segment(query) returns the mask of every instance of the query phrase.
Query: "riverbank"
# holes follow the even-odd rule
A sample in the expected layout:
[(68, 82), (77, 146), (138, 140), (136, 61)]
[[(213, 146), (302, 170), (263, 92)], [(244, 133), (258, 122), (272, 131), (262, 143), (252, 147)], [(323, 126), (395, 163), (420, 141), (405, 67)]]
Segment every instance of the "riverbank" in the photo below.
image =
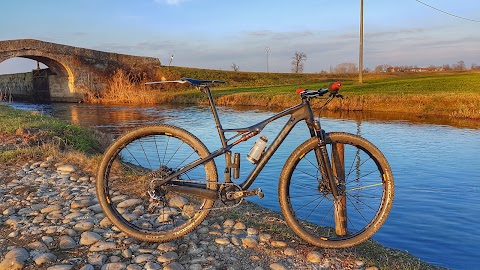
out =
[[(237, 208), (212, 214), (203, 225), (187, 236), (167, 244), (140, 243), (115, 230), (104, 217), (96, 202), (94, 187), (96, 166), (102, 144), (91, 132), (51, 118), (13, 110), (0, 105), (0, 131), (2, 135), (0, 149), (0, 208), (1, 238), (0, 261), (4, 261), (13, 254), (19, 255), (17, 262), (27, 269), (44, 269), (56, 265), (66, 265), (55, 269), (99, 269), (103, 266), (134, 269), (162, 269), (245, 269), (364, 269), (371, 267), (386, 269), (436, 269), (404, 252), (383, 247), (371, 240), (349, 249), (333, 250), (320, 249), (306, 244), (292, 233), (279, 214), (250, 203), (246, 203)], [(59, 144), (73, 134), (68, 140), (74, 143)], [(92, 146), (79, 149), (79, 145), (88, 145)], [(75, 143), (84, 140), (93, 142), (87, 143)]]
[[(212, 88), (217, 105), (236, 106), (256, 106), (285, 108), (296, 104), (300, 101), (294, 90), (298, 88), (315, 89), (325, 87), (331, 82), (339, 80), (343, 82), (341, 92), (344, 98), (334, 100), (327, 106), (325, 110), (350, 112), (355, 111), (401, 113), (413, 114), (417, 117), (432, 116), (442, 116), (457, 119), (480, 119), (480, 71), (463, 71), (408, 73), (365, 73), (364, 84), (358, 84), (355, 74), (302, 74), (238, 72), (172, 67), (163, 67), (164, 76), (160, 74), (161, 79), (174, 80), (184, 77), (190, 77), (202, 79), (217, 79), (226, 81), (226, 84)], [(101, 94), (89, 95), (85, 101), (94, 103), (165, 104), (193, 104), (204, 105), (208, 102), (204, 95), (198, 91), (184, 85), (174, 84), (165, 84), (146, 86), (142, 83), (132, 84), (124, 74), (119, 74), (112, 79), (111, 87)], [(313, 101), (313, 108), (321, 108), (322, 101)]]

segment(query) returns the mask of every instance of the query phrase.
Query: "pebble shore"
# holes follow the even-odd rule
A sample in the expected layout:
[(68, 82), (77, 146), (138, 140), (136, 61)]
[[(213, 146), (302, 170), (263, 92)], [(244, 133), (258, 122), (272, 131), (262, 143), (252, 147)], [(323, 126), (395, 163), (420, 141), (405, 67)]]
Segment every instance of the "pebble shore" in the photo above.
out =
[(29, 162), (21, 167), (7, 167), (0, 164), (0, 270), (31, 269), (64, 270), (74, 269), (89, 270), (99, 269), (106, 270), (121, 270), (160, 269), (171, 270), (184, 269), (188, 270), (215, 269), (253, 269), (257, 270), (268, 269), (280, 270), (285, 269), (364, 269), (373, 270), (377, 267), (369, 267), (361, 260), (332, 257), (314, 249), (308, 252), (301, 252), (294, 246), (256, 228), (248, 227), (240, 221), (231, 219), (221, 213), (209, 216), (196, 230), (182, 238), (166, 243), (147, 243), (128, 237), (113, 226), (103, 213), (97, 201), (95, 190), (95, 178), (74, 165), (60, 163), (48, 157), (45, 161)]

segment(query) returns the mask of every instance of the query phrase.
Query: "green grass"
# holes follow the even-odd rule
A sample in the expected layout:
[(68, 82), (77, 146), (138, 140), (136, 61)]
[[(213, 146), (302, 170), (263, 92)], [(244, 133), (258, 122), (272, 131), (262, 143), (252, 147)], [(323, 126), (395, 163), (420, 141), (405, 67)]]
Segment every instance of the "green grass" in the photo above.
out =
[(60, 143), (73, 149), (89, 154), (99, 153), (100, 146), (92, 131), (52, 117), (42, 115), (35, 113), (18, 110), (12, 108), (4, 105), (0, 105), (0, 132), (9, 135), (13, 135), (18, 128), (29, 129), (39, 129), (42, 134), (51, 138), (55, 138)]

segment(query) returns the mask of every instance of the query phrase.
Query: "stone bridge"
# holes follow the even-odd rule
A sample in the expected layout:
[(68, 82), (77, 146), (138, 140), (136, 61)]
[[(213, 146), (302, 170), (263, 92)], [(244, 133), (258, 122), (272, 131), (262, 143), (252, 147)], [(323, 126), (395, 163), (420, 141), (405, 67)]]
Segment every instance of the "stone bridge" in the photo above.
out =
[(116, 70), (120, 69), (149, 78), (154, 78), (156, 70), (161, 66), (158, 58), (136, 56), (106, 52), (76, 47), (31, 39), (20, 39), (18, 40), (8, 40), (0, 41), (0, 63), (10, 58), (19, 57), (31, 59), (45, 64), (48, 68), (42, 72), (34, 70), (30, 73), (0, 75), (0, 95), (3, 88), (8, 88), (12, 95), (25, 98), (45, 95), (50, 101), (79, 101), (87, 90), (93, 90), (98, 91), (104, 88), (106, 84)]

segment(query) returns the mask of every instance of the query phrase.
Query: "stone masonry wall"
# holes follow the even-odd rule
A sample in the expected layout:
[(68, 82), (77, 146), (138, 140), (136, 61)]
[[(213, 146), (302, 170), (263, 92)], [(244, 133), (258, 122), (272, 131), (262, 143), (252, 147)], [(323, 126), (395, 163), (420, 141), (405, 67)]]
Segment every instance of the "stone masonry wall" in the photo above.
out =
[(20, 73), (12, 74), (0, 75), (0, 99), (6, 100), (10, 94), (17, 96), (30, 96), (33, 90), (33, 76), (31, 71), (26, 73)]

